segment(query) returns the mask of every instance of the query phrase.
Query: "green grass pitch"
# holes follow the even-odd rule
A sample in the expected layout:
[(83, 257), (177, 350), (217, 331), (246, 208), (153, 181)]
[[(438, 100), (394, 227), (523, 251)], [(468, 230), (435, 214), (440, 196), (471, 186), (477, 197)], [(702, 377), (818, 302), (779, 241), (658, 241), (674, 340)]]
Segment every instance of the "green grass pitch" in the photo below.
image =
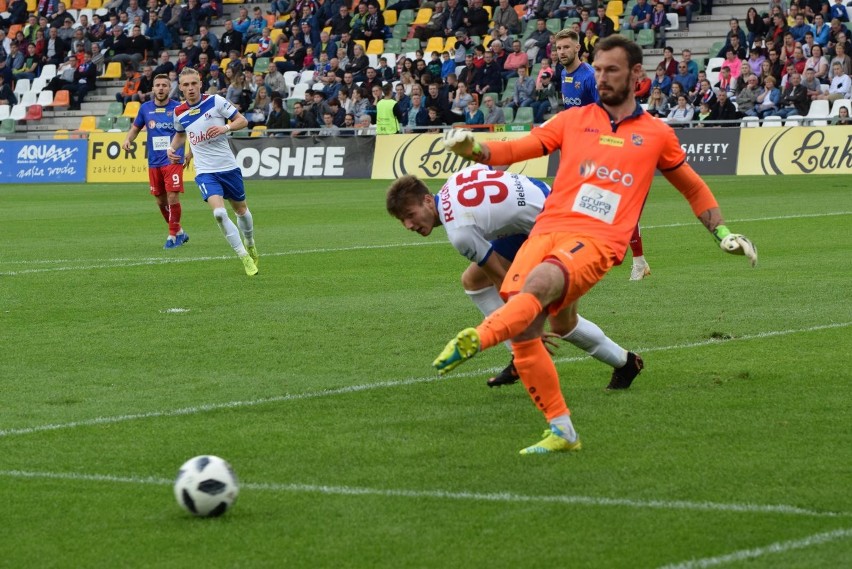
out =
[[(725, 567), (798, 568), (847, 566), (852, 555), (852, 431), (850, 427), (850, 216), (852, 212), (848, 178), (811, 176), (709, 178), (731, 229), (752, 237), (762, 255), (758, 269), (719, 250), (681, 197), (663, 180), (656, 181), (642, 219), (645, 253), (654, 274), (642, 282), (628, 282), (629, 263), (615, 268), (581, 303), (581, 312), (623, 346), (643, 353), (647, 368), (628, 392), (604, 392), (611, 370), (565, 343), (556, 354), (562, 384), (585, 450), (570, 456), (521, 457), (517, 450), (538, 440), (546, 424), (520, 385), (489, 390), (484, 381), (508, 361), (503, 347), (483, 354), (439, 380), (429, 364), (455, 332), (482, 319), (458, 283), (465, 264), (438, 228), (429, 240), (407, 232), (383, 210), (386, 181), (247, 182), (261, 259), (257, 278), (248, 278), (191, 183), (183, 199), (184, 225), (192, 240), (179, 250), (163, 251), (167, 228), (143, 184), (3, 187), (3, 238), (0, 242), (0, 567), (342, 567), (365, 568)], [(243, 485), (235, 509), (219, 520), (192, 519), (174, 503), (170, 482), (187, 457), (210, 453), (231, 461)]]

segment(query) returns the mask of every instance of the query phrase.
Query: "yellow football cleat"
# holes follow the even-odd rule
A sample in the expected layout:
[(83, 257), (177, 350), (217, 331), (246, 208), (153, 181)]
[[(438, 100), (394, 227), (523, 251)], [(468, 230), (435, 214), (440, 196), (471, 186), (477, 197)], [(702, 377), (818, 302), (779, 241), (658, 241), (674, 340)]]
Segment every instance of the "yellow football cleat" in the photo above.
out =
[(479, 352), (481, 344), (479, 334), (475, 328), (467, 328), (458, 333), (456, 337), (450, 341), (441, 353), (434, 361), (432, 365), (438, 370), (439, 375), (443, 375), (452, 370), (465, 361), (471, 358)]
[(256, 246), (248, 246), (246, 248), (249, 255), (253, 261), (256, 267), (259, 265), (259, 257), (258, 252)]
[(244, 256), (240, 258), (244, 266), (246, 274), (249, 276), (255, 276), (258, 272), (258, 268), (253, 260), (249, 254)]
[(544, 431), (542, 440), (538, 443), (523, 449), (520, 452), (521, 455), (554, 453), (559, 452), (569, 452), (581, 450), (582, 446), (581, 442), (579, 438), (573, 443), (559, 435), (560, 429), (554, 425), (550, 428)]

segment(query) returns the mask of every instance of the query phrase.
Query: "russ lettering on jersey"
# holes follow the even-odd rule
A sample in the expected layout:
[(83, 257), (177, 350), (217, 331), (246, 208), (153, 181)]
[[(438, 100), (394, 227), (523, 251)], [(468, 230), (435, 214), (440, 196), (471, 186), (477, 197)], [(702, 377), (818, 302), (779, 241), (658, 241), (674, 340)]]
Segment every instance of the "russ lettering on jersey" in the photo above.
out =
[(179, 105), (175, 110), (174, 128), (179, 132), (185, 132), (192, 148), (197, 173), (215, 173), (233, 170), (239, 167), (225, 135), (210, 137), (207, 131), (213, 126), (224, 126), (227, 122), (238, 114), (238, 110), (226, 99), (218, 95), (210, 95), (204, 94), (196, 105), (191, 106), (185, 102)]
[[(175, 132), (175, 110), (179, 105), (178, 101), (170, 100), (163, 106), (157, 106), (154, 101), (149, 101), (142, 104), (133, 124), (140, 129), (145, 128), (147, 132), (147, 152), (149, 168), (167, 166), (171, 164), (167, 152)], [(181, 148), (177, 152), (182, 158), (185, 150)]]
[(492, 250), (492, 241), (515, 235), (525, 235), (529, 233), (551, 189), (542, 182), (520, 175), (504, 171), (496, 171), (482, 165), (473, 165), (451, 176), (435, 197), (436, 208), (449, 240), (459, 253), (480, 265), (485, 262)]

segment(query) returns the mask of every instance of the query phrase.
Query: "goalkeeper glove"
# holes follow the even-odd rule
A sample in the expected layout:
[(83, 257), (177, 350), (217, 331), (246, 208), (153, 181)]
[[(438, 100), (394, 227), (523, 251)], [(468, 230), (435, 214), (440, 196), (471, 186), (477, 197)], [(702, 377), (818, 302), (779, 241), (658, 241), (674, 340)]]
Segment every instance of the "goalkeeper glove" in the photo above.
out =
[(714, 230), (713, 234), (719, 244), (720, 248), (726, 252), (736, 255), (743, 255), (747, 257), (752, 267), (756, 266), (758, 259), (758, 254), (756, 246), (744, 235), (732, 233), (726, 226), (720, 225)]
[(480, 155), (482, 151), (481, 145), (474, 140), (472, 132), (465, 129), (452, 128), (444, 132), (443, 143), (446, 149), (466, 159), (474, 160), (476, 155)]

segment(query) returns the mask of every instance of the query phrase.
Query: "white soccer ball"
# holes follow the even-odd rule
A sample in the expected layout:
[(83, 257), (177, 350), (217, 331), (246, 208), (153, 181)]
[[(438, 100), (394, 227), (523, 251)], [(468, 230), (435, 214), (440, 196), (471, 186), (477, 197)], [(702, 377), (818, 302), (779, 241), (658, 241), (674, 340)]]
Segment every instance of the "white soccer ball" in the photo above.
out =
[(192, 458), (181, 466), (174, 485), (174, 493), (178, 504), (191, 514), (202, 517), (217, 517), (223, 515), (234, 503), (238, 495), (239, 490), (237, 478), (229, 463), (221, 458), (209, 454)]

